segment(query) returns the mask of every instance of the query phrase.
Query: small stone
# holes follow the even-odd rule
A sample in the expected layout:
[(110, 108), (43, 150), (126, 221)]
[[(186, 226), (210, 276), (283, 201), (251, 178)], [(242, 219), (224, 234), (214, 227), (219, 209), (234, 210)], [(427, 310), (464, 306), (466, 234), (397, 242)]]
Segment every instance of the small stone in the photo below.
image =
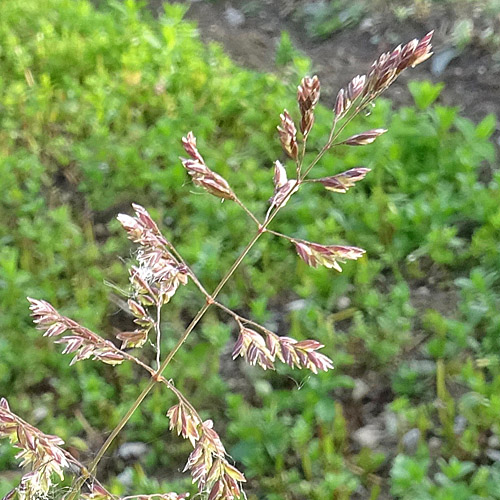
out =
[(459, 415), (455, 418), (453, 430), (455, 435), (459, 436), (460, 435), (464, 432), (467, 426), (467, 420), (463, 415)]
[(371, 32), (374, 26), (374, 22), (373, 18), (367, 17), (360, 23), (360, 30), (364, 32)]
[(500, 448), (500, 440), (497, 435), (493, 435), (488, 438), (488, 447), (491, 448), (496, 449)]
[(361, 379), (355, 379), (354, 382), (354, 387), (352, 393), (352, 398), (354, 401), (358, 401), (362, 400), (365, 396), (369, 394), (370, 390), (370, 388), (366, 382), (365, 382)]
[(224, 16), (228, 24), (233, 28), (237, 28), (244, 24), (245, 20), (245, 16), (241, 11), (230, 6), (225, 9)]
[(148, 452), (148, 448), (146, 444), (142, 442), (129, 442), (121, 445), (117, 451), (117, 455), (122, 459), (126, 461), (133, 460), (137, 460), (141, 457)]
[(353, 435), (353, 439), (360, 447), (364, 447), (372, 449), (376, 448), (379, 444), (383, 437), (383, 434), (379, 428), (372, 424), (367, 425), (367, 426), (360, 428), (355, 431)]
[(434, 55), (431, 62), (431, 73), (435, 76), (440, 76), (445, 70), (451, 61), (459, 55), (459, 50), (453, 47), (450, 47)]
[(428, 287), (424, 286), (420, 286), (416, 291), (416, 294), (419, 296), (424, 297), (424, 296), (426, 297), (430, 295), (430, 291)]
[(425, 360), (413, 360), (409, 362), (410, 369), (416, 371), (420, 375), (434, 375), (436, 368), (435, 362), (431, 360)]
[(298, 299), (288, 303), (286, 306), (286, 310), (289, 311), (294, 311), (303, 310), (306, 306), (307, 302), (303, 299)]
[(386, 434), (393, 437), (397, 435), (398, 429), (398, 419), (396, 413), (388, 410), (386, 410), (383, 415), (385, 427)]
[(404, 450), (407, 455), (412, 455), (416, 453), (420, 439), (421, 435), (421, 431), (417, 428), (413, 428), (404, 435), (402, 439), (402, 443)]
[(437, 437), (434, 436), (429, 439), (428, 444), (429, 449), (430, 453), (437, 452), (441, 449), (442, 444), (442, 440)]
[(131, 487), (133, 484), (133, 472), (131, 468), (127, 467), (125, 470), (120, 473), (117, 477), (118, 482), (122, 485), (127, 487)]
[(495, 462), (500, 462), (500, 451), (494, 449), (488, 448), (486, 451), (486, 456), (491, 460)]
[(349, 297), (345, 296), (341, 296), (337, 301), (337, 308), (340, 310), (347, 309), (351, 304), (351, 300)]

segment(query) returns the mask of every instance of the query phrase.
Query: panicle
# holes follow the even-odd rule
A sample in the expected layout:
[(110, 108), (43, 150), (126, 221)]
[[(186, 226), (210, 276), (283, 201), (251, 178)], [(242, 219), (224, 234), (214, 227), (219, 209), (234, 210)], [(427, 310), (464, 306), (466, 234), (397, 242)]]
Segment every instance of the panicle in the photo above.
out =
[(300, 129), (305, 139), (307, 137), (314, 123), (314, 109), (319, 100), (320, 94), (320, 83), (318, 78), (315, 74), (313, 77), (304, 77), (298, 87), (297, 98), (299, 107), (301, 114)]
[(358, 97), (361, 97), (363, 103), (370, 102), (380, 95), (388, 86), (392, 84), (402, 71), (409, 67), (413, 67), (429, 58), (432, 54), (431, 40), (433, 35), (433, 31), (431, 31), (420, 40), (416, 39), (412, 40), (403, 46), (400, 45), (391, 52), (387, 52), (380, 55), (378, 59), (372, 64), (368, 75), (359, 75), (353, 78), (344, 90), (344, 87), (338, 92), (334, 106), (335, 120), (337, 121), (345, 117), (351, 107)]
[(124, 362), (123, 354), (110, 342), (102, 338), (98, 335), (69, 318), (59, 314), (52, 305), (45, 301), (31, 298), (28, 298), (32, 317), (37, 329), (45, 331), (44, 336), (51, 337), (56, 337), (69, 330), (72, 334), (65, 336), (60, 339), (55, 341), (57, 343), (66, 344), (62, 354), (71, 353), (76, 353), (70, 364), (71, 366), (78, 361), (90, 358), (97, 359), (107, 364), (115, 365)]
[(186, 152), (190, 157), (190, 159), (180, 158), (184, 167), (192, 178), (195, 184), (203, 188), (211, 194), (217, 197), (225, 199), (234, 199), (234, 194), (226, 180), (224, 178), (207, 167), (203, 158), (198, 151), (196, 144), (196, 139), (191, 131), (186, 136), (182, 138), (182, 143)]
[(414, 67), (428, 59), (432, 54), (432, 47), (431, 43), (433, 32), (432, 30), (420, 40), (416, 39), (412, 40), (403, 46), (400, 45), (391, 52), (387, 52), (383, 54), (374, 62), (368, 75), (367, 82), (364, 93), (370, 100), (376, 97), (395, 81), (401, 72), (410, 67)]
[(64, 478), (64, 469), (70, 468), (71, 457), (60, 446), (65, 443), (60, 437), (48, 435), (23, 420), (11, 411), (6, 398), (1, 398), (0, 403), (0, 438), (7, 438), (20, 451), (15, 457), (21, 461), (20, 466), (30, 468), (29, 472), (25, 473), (21, 479), (19, 486), (7, 494), (5, 498), (12, 498), (17, 494), (18, 498), (27, 500), (46, 496), (53, 484), (54, 475), (58, 476), (62, 482)]
[(342, 270), (339, 263), (343, 263), (347, 260), (357, 260), (366, 252), (362, 249), (357, 247), (336, 245), (322, 245), (301, 240), (295, 240), (295, 244), (298, 255), (311, 267), (316, 267), (322, 265), (328, 268), (333, 268), (341, 273)]
[(122, 347), (141, 347), (147, 340), (149, 331), (154, 327), (155, 323), (146, 308), (153, 305), (160, 307), (169, 301), (180, 285), (188, 284), (188, 270), (185, 265), (176, 258), (170, 250), (174, 248), (161, 232), (146, 209), (140, 205), (134, 204), (132, 206), (135, 212), (135, 218), (125, 214), (119, 214), (117, 218), (127, 232), (130, 239), (140, 245), (136, 254), (138, 266), (131, 266), (129, 271), (133, 294), (128, 303), (130, 310), (135, 317), (134, 322), (140, 327), (131, 332), (119, 332), (116, 337), (122, 341)]
[(370, 144), (374, 142), (379, 136), (387, 132), (387, 129), (371, 129), (373, 130), (366, 131), (352, 136), (348, 138), (341, 143), (346, 145), (355, 146)]
[(296, 160), (298, 156), (298, 146), (296, 136), (297, 131), (293, 120), (287, 110), (285, 109), (283, 113), (280, 116), (281, 121), (281, 125), (277, 127), (279, 133), (280, 139), (282, 146), (285, 151), (292, 159)]
[(270, 369), (274, 369), (274, 362), (277, 359), (293, 368), (304, 369), (308, 369), (315, 373), (319, 371), (326, 371), (333, 368), (333, 363), (328, 357), (315, 351), (324, 347), (322, 344), (314, 340), (297, 341), (292, 338), (284, 336), (279, 336), (267, 330), (265, 332), (265, 338), (256, 331), (240, 325), (240, 331), (238, 339), (233, 349), (232, 355), (234, 360), (240, 355), (251, 365), (259, 365), (265, 370)]
[(217, 433), (213, 428), (213, 423), (210, 419), (202, 422), (196, 418), (196, 435), (190, 434), (187, 428), (195, 422), (189, 418), (190, 412), (180, 403), (170, 409), (168, 414), (171, 419), (170, 428), (174, 428), (185, 437), (189, 438), (194, 448), (188, 458), (184, 471), (190, 470), (193, 482), (198, 484), (199, 493), (207, 493), (210, 500), (235, 500), (240, 498), (242, 494), (240, 484), (246, 481), (245, 476), (235, 467), (226, 460), (226, 451)]
[[(0, 402), (0, 438), (7, 438), (14, 446), (20, 450), (16, 456), (21, 462), (19, 466), (30, 469), (22, 477), (19, 485), (4, 496), (2, 500), (11, 500), (16, 497), (21, 500), (32, 500), (46, 498), (51, 488), (55, 485), (54, 481), (55, 475), (63, 482), (65, 472), (88, 473), (83, 465), (62, 448), (64, 441), (57, 436), (45, 434), (40, 430), (28, 423), (12, 412), (6, 399), (2, 398)], [(110, 493), (93, 477), (85, 483), (89, 491), (80, 493), (79, 498), (86, 500), (121, 500), (116, 496)], [(137, 495), (138, 500), (160, 499), (167, 500), (180, 500), (188, 498), (188, 494), (165, 493), (152, 495)]]
[(195, 414), (181, 401), (176, 405), (175, 405), (168, 410), (167, 416), (170, 420), (170, 424), (169, 426), (170, 430), (175, 429), (178, 435), (182, 435), (184, 439), (189, 439), (192, 445), (195, 446), (196, 441), (200, 440), (200, 436), (198, 429), (201, 424), (199, 417)]
[(312, 180), (312, 182), (317, 182), (322, 184), (327, 190), (339, 193), (345, 193), (359, 181), (363, 179), (371, 169), (361, 167), (357, 167), (352, 169), (351, 169), (333, 176), (316, 179)]
[(274, 183), (274, 195), (269, 199), (270, 209), (275, 206), (284, 207), (292, 194), (296, 192), (299, 188), (299, 186), (296, 180), (287, 180), (287, 175), (284, 166), (277, 160), (275, 164), (273, 181)]

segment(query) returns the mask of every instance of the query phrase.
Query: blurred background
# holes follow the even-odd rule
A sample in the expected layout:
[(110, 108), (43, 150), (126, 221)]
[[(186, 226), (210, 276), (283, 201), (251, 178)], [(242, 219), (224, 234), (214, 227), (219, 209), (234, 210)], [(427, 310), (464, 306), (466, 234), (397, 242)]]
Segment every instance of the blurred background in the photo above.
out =
[[(237, 333), (235, 325), (217, 310), (210, 310), (165, 374), (187, 395), (204, 418), (210, 418), (236, 464), (246, 473), (248, 499), (500, 499), (500, 176), (496, 160), (499, 146), (500, 2), (460, 0), (202, 1), (180, 4), (159, 2), (59, 0), (2, 0), (0, 10), (0, 396), (8, 397), (12, 410), (47, 433), (60, 435), (80, 461), (88, 462), (146, 383), (143, 373), (127, 363), (114, 368), (86, 360), (69, 368), (70, 358), (32, 327), (26, 296), (48, 300), (62, 312), (109, 339), (132, 326), (131, 317), (122, 311), (118, 290), (128, 287), (127, 265), (134, 252), (115, 218), (119, 212), (131, 213), (131, 202), (144, 204), (208, 290), (213, 289), (248, 240), (248, 221), (237, 205), (215, 199), (192, 185), (177, 157), (183, 154), (180, 137), (192, 129), (208, 165), (225, 177), (248, 206), (262, 218), (273, 190), (272, 162), (285, 159), (275, 130), (284, 106), (296, 117), (295, 88), (305, 74), (318, 74), (322, 84), (322, 101), (310, 139), (310, 158), (327, 141), (334, 95), (356, 75), (365, 73), (378, 54), (435, 29), (433, 59), (403, 75), (370, 112), (349, 126), (345, 136), (380, 126), (390, 131), (364, 148), (338, 148), (314, 167), (314, 177), (330, 175), (361, 165), (373, 171), (346, 194), (329, 193), (312, 184), (300, 191), (277, 218), (272, 228), (293, 236), (327, 244), (350, 244), (367, 249), (364, 259), (344, 265), (344, 272), (308, 268), (284, 241), (263, 237), (219, 296), (222, 303), (283, 335), (321, 340), (336, 369), (316, 376), (281, 366), (272, 374), (230, 359)], [(165, 413), (175, 400), (160, 386), (150, 394), (101, 463), (100, 478), (116, 494), (195, 491), (182, 471), (191, 446), (170, 433)], [(193, 285), (181, 288), (163, 312), (163, 353), (169, 349), (205, 300)], [(6, 494), (21, 478), (13, 448), (0, 442), (0, 494)], [(155, 358), (151, 345), (136, 354), (146, 361)]]

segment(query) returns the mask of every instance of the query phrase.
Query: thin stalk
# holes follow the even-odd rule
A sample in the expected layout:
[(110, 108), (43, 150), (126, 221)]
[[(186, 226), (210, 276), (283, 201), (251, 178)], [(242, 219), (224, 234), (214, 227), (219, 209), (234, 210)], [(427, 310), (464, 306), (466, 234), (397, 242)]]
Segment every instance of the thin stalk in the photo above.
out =
[(266, 228), (266, 232), (267, 232), (281, 238), (286, 239), (291, 242), (293, 243), (298, 240), (297, 239), (284, 234), (273, 230), (267, 229)]
[(296, 165), (296, 176), (298, 180), (300, 178), (301, 170), (305, 157), (307, 140), (307, 136), (302, 140), (302, 145), (300, 157), (297, 158)]
[(184, 395), (176, 388), (174, 384), (162, 376), (157, 376), (157, 372), (146, 364), (134, 356), (126, 352), (117, 349), (117, 352), (120, 352), (124, 357), (140, 366), (146, 370), (150, 375), (158, 381), (164, 384), (175, 394), (179, 401), (185, 404), (190, 410), (200, 421), (202, 420), (198, 413), (194, 407)]
[(161, 367), (160, 366), (161, 360), (161, 330), (160, 326), (161, 320), (161, 306), (157, 304), (157, 316), (155, 324), (155, 327), (157, 335), (157, 355), (156, 353), (157, 368)]
[(155, 376), (151, 378), (146, 386), (136, 400), (133, 405), (132, 405), (104, 443), (89, 467), (90, 474), (94, 474), (96, 467), (114, 439), (123, 428), (138, 407), (156, 383), (158, 378), (197, 324), (206, 311), (211, 306), (207, 302), (198, 312), (189, 325), (179, 340), (176, 345), (161, 364), (159, 368), (155, 373)]
[(237, 203), (246, 213), (257, 225), (260, 228), (262, 224), (260, 222), (255, 216), (246, 206), (237, 196), (237, 195), (233, 193), (233, 201)]

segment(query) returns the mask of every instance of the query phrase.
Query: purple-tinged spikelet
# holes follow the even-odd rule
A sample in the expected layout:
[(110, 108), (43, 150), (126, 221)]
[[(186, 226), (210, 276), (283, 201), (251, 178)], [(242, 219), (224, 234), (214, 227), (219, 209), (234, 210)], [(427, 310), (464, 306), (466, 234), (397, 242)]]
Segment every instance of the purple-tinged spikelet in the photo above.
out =
[(285, 151), (292, 159), (296, 160), (298, 156), (298, 146), (296, 136), (297, 131), (293, 120), (287, 110), (285, 109), (283, 113), (280, 116), (281, 121), (281, 125), (277, 127), (280, 139), (282, 146)]
[(341, 144), (353, 146), (365, 145), (373, 143), (376, 139), (378, 137), (388, 131), (385, 129), (375, 129), (366, 131), (352, 136), (345, 140)]
[(315, 74), (313, 77), (304, 77), (298, 87), (297, 98), (301, 115), (300, 129), (305, 139), (307, 137), (314, 123), (314, 109), (319, 100), (320, 92), (320, 83), (318, 78)]
[(182, 138), (182, 143), (186, 152), (190, 157), (190, 159), (181, 158), (182, 164), (192, 178), (194, 183), (207, 191), (217, 197), (225, 199), (234, 199), (234, 195), (228, 183), (224, 178), (207, 167), (203, 158), (196, 147), (196, 139), (191, 131), (186, 136)]
[(269, 331), (265, 331), (265, 338), (260, 334), (254, 330), (241, 326), (239, 336), (233, 350), (233, 359), (242, 356), (251, 365), (259, 365), (265, 370), (270, 369), (274, 369), (274, 362), (277, 359), (293, 368), (304, 369), (308, 369), (315, 373), (319, 371), (326, 371), (333, 368), (333, 363), (328, 357), (315, 351), (324, 347), (322, 344), (314, 340), (305, 340), (299, 342), (292, 338), (283, 336), (281, 337)]
[(328, 190), (339, 193), (345, 193), (359, 181), (363, 179), (370, 170), (370, 169), (362, 167), (357, 167), (333, 176), (315, 179), (311, 180), (311, 182), (316, 182), (321, 184)]
[(66, 344), (62, 354), (71, 353), (76, 353), (70, 364), (92, 357), (108, 364), (114, 365), (122, 363), (125, 359), (119, 351), (111, 342), (103, 339), (98, 335), (69, 318), (59, 314), (53, 306), (46, 301), (28, 298), (34, 323), (37, 325), (37, 329), (45, 331), (44, 336), (51, 337), (59, 336), (66, 331), (70, 331), (73, 335), (67, 335), (56, 341), (56, 343)]

